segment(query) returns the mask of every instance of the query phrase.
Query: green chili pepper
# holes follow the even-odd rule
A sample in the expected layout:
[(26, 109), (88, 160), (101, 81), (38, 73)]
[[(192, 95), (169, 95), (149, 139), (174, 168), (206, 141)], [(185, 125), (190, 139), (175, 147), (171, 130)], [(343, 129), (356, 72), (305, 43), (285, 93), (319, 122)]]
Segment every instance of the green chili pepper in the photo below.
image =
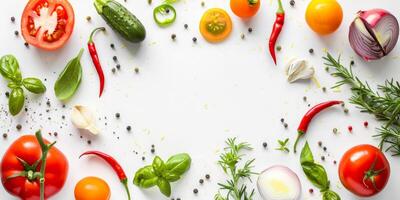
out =
[(154, 9), (153, 12), (153, 16), (156, 23), (161, 26), (166, 26), (171, 24), (175, 21), (176, 17), (176, 11), (172, 5), (166, 4), (162, 4)]

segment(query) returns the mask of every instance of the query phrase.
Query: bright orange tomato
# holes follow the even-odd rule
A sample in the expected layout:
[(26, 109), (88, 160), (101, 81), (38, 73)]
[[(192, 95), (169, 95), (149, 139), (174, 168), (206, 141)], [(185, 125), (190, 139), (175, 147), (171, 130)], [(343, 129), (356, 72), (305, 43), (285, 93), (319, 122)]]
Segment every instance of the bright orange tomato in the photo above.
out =
[(200, 23), (199, 28), (202, 35), (207, 41), (212, 42), (218, 42), (222, 41), (227, 38), (230, 34), (232, 30), (232, 22), (230, 17), (226, 11), (222, 9), (218, 8), (214, 8), (207, 10), (202, 17)]
[(253, 16), (256, 14), (260, 7), (260, 0), (230, 0), (230, 6), (233, 13), (239, 17), (244, 18), (248, 18)]
[(103, 180), (97, 177), (85, 177), (78, 182), (75, 187), (74, 193), (75, 197), (76, 200), (109, 200), (110, 198), (110, 189), (107, 183)]
[(326, 35), (332, 33), (337, 30), (341, 23), (343, 18), (343, 14), (342, 9), (339, 3), (335, 0), (312, 0), (308, 6), (306, 12), (306, 20), (311, 29), (317, 33), (321, 35)]

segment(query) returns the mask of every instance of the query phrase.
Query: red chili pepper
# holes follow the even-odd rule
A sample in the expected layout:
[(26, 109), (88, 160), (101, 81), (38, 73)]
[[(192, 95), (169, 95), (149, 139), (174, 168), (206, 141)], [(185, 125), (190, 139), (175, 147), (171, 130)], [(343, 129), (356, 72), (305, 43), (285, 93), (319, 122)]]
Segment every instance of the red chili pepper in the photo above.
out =
[(297, 144), (301, 136), (305, 134), (307, 131), (309, 125), (313, 118), (319, 113), (325, 109), (330, 107), (334, 105), (341, 104), (344, 102), (342, 101), (327, 101), (329, 102), (324, 102), (317, 105), (311, 108), (303, 117), (297, 130), (298, 131), (298, 135), (294, 145), (294, 152), (296, 152), (296, 150)]
[(81, 154), (79, 158), (85, 155), (95, 155), (101, 158), (107, 162), (113, 169), (117, 174), (122, 184), (123, 184), (128, 196), (128, 200), (132, 199), (131, 198), (129, 190), (128, 185), (127, 186), (128, 181), (127, 177), (123, 169), (119, 163), (111, 156), (105, 153), (98, 151), (88, 151)]
[(100, 91), (99, 96), (100, 98), (102, 94), (104, 89), (104, 85), (105, 79), (103, 70), (101, 66), (99, 58), (97, 52), (95, 44), (93, 41), (93, 37), (96, 31), (101, 30), (101, 31), (105, 31), (105, 29), (104, 27), (100, 27), (95, 29), (94, 29), (90, 35), (90, 37), (88, 43), (88, 48), (94, 65), (98, 74), (100, 83)]
[(277, 40), (280, 34), (283, 27), (285, 18), (285, 13), (282, 4), (281, 0), (278, 0), (279, 7), (277, 12), (276, 13), (276, 19), (274, 23), (273, 27), (269, 40), (269, 50), (275, 64), (276, 66), (276, 62), (275, 45)]

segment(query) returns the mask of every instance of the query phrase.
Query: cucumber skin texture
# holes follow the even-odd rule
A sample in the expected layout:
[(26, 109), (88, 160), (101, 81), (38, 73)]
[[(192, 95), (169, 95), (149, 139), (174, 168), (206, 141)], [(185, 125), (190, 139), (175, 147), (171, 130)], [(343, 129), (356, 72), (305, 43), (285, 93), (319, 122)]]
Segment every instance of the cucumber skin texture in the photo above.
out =
[(146, 31), (142, 23), (128, 10), (124, 6), (117, 2), (113, 0), (105, 2), (107, 3), (102, 6), (102, 13), (98, 12), (102, 17), (112, 29), (119, 33), (122, 37), (129, 41), (129, 42), (136, 43), (140, 42), (144, 40), (146, 35)]

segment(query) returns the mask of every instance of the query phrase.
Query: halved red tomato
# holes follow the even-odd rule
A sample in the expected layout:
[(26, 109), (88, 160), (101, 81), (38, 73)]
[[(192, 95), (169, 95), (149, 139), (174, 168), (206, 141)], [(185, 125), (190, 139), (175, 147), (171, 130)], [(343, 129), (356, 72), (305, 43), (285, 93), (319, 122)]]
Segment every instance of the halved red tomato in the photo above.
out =
[(68, 40), (73, 32), (74, 22), (74, 12), (70, 3), (66, 0), (30, 0), (24, 9), (21, 21), (21, 31), (26, 42), (36, 47), (47, 50), (55, 50), (62, 47)]

